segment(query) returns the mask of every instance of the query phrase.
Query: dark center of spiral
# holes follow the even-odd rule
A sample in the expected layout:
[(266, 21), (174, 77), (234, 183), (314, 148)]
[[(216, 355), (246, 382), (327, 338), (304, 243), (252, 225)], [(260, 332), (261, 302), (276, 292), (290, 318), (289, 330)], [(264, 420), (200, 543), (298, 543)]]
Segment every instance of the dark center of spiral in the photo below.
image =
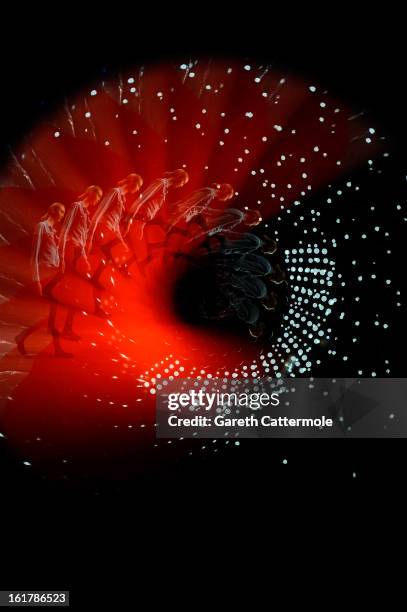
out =
[[(187, 260), (189, 264), (186, 270), (175, 284), (173, 297), (175, 312), (180, 319), (191, 325), (215, 329), (218, 333), (249, 336), (255, 339), (263, 339), (272, 338), (279, 328), (287, 303), (288, 288), (284, 263), (276, 244), (272, 240), (262, 239), (251, 233), (242, 237), (239, 241), (211, 241), (188, 255), (180, 253), (176, 255)], [(258, 246), (253, 249), (253, 243)]]

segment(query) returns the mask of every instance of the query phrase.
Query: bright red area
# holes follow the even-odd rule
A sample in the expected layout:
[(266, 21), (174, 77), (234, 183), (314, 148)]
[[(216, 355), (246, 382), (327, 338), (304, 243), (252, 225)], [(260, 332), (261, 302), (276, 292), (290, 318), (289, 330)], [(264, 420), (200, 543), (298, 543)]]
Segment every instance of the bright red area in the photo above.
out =
[[(320, 90), (311, 94), (307, 82), (263, 68), (246, 71), (240, 62), (202, 61), (188, 71), (166, 65), (131, 71), (105, 83), (96, 83), (37, 127), (15, 154), (4, 174), (0, 197), (1, 222), (13, 238), (1, 247), (1, 272), (18, 282), (0, 306), (0, 320), (4, 322), (4, 337), (11, 339), (18, 328), (46, 316), (48, 307), (30, 292), (29, 257), (33, 228), (51, 201), (61, 201), (68, 207), (89, 184), (99, 184), (105, 191), (130, 172), (142, 174), (145, 186), (168, 171), (185, 166), (191, 181), (169, 197), (168, 206), (197, 189), (218, 182), (230, 182), (238, 193), (230, 205), (259, 209), (266, 221), (278, 213), (282, 201), (287, 208), (311, 185), (313, 193), (367, 157), (363, 139), (366, 127), (359, 119), (350, 120), (351, 112)], [(176, 371), (182, 376), (231, 372), (255, 358), (261, 349), (255, 344), (189, 327), (175, 316), (172, 299), (174, 282), (184, 266), (163, 252), (157, 254), (143, 276), (133, 267), (133, 279), (126, 280), (109, 267), (104, 274), (106, 308), (111, 309), (111, 322), (92, 317), (92, 287), (75, 277), (65, 279), (58, 291), (60, 301), (78, 306), (75, 329), (83, 341), (63, 345), (75, 354), (72, 359), (53, 359), (51, 341), (42, 329), (29, 341), (34, 357), (20, 357), (12, 346), (2, 357), (3, 387), (3, 429), (24, 454), (48, 453), (46, 443), (36, 447), (35, 439), (57, 441), (61, 449), (91, 448), (94, 429), (147, 425), (146, 429), (139, 428), (138, 444), (142, 438), (151, 445), (154, 441), (154, 398), (142, 381)], [(154, 228), (135, 246), (140, 258), (145, 251), (147, 240), (160, 239), (160, 228)], [(118, 246), (115, 254), (118, 259), (126, 256)], [(264, 73), (259, 83), (254, 78)]]

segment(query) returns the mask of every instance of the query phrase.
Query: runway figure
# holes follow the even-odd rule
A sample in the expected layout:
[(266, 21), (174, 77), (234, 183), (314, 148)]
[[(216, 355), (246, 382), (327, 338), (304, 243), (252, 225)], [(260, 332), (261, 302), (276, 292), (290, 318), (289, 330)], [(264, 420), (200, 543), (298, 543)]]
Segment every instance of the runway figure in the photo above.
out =
[[(130, 276), (129, 271), (129, 267), (135, 262), (139, 262), (132, 242), (134, 221), (139, 221), (137, 239), (141, 241), (144, 237), (145, 228), (150, 224), (154, 224), (162, 227), (166, 232), (167, 226), (164, 220), (159, 218), (167, 199), (168, 193), (171, 188), (180, 188), (187, 184), (189, 180), (189, 174), (183, 169), (177, 169), (177, 170), (165, 173), (163, 177), (153, 181), (134, 202), (125, 218), (125, 235), (127, 243), (133, 252), (131, 256), (120, 269), (125, 275)], [(151, 247), (160, 246), (164, 243), (160, 242), (146, 245), (148, 251), (147, 260)]]
[[(90, 280), (90, 265), (87, 253), (87, 244), (90, 226), (90, 214), (100, 201), (104, 192), (98, 185), (92, 185), (87, 188), (78, 198), (67, 215), (61, 233), (60, 247), (61, 259), (61, 274), (59, 280), (57, 277), (51, 287), (51, 291), (66, 273), (71, 273), (78, 276), (83, 279)], [(72, 309), (69, 314), (66, 326), (68, 331), (72, 332), (72, 340), (76, 336), (72, 331), (73, 319), (75, 311)]]
[(203, 215), (204, 211), (210, 207), (211, 203), (216, 201), (225, 202), (231, 199), (234, 195), (234, 190), (232, 186), (226, 182), (222, 184), (214, 184), (210, 187), (202, 188), (194, 192), (186, 199), (176, 203), (173, 207), (174, 212), (170, 220), (168, 228), (168, 234), (179, 224), (183, 221), (188, 223), (199, 215)]
[(135, 201), (126, 217), (126, 236), (130, 229), (135, 219), (141, 221), (140, 234), (140, 239), (142, 239), (144, 230), (146, 224), (154, 220), (165, 204), (169, 189), (172, 188), (180, 188), (189, 182), (189, 174), (183, 169), (178, 169), (171, 172), (166, 172), (162, 178), (157, 179), (151, 183)]
[(122, 224), (126, 210), (127, 198), (138, 193), (143, 183), (142, 177), (136, 173), (131, 173), (125, 178), (119, 181), (115, 187), (108, 191), (93, 214), (90, 224), (87, 248), (88, 253), (101, 251), (100, 261), (90, 280), (94, 288), (95, 314), (103, 317), (108, 316), (102, 309), (99, 294), (104, 288), (100, 282), (100, 278), (108, 264), (114, 264), (113, 249), (117, 244), (122, 244), (128, 252), (128, 247), (122, 234)]
[[(33, 241), (31, 258), (32, 274), (36, 289), (39, 295), (51, 303), (48, 318), (48, 330), (53, 339), (55, 357), (71, 357), (72, 355), (63, 350), (60, 343), (60, 337), (67, 337), (65, 328), (61, 335), (56, 328), (57, 303), (52, 295), (52, 287), (56, 278), (60, 279), (59, 267), (60, 261), (58, 246), (58, 238), (55, 226), (60, 223), (65, 214), (65, 206), (57, 201), (50, 205), (47, 212), (36, 226)], [(20, 353), (26, 355), (25, 341), (42, 326), (43, 321), (41, 320), (23, 330), (15, 339)]]
[[(149, 253), (145, 259), (138, 264), (143, 267), (152, 260), (154, 249), (166, 248), (169, 237), (175, 234), (180, 234), (187, 237), (190, 233), (189, 229), (183, 228), (182, 223), (190, 223), (193, 219), (200, 218), (208, 207), (215, 201), (226, 202), (234, 196), (234, 190), (232, 186), (226, 182), (222, 184), (214, 184), (210, 187), (201, 188), (189, 195), (186, 199), (176, 202), (172, 207), (172, 212), (169, 220), (166, 225), (166, 240), (152, 245)], [(178, 253), (174, 253), (175, 258), (181, 255)]]

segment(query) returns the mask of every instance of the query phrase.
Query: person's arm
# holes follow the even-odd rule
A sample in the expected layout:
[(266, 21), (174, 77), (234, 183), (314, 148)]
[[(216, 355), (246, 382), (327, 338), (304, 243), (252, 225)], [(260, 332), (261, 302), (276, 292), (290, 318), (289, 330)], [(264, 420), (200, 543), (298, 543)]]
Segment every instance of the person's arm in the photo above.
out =
[(90, 268), (90, 264), (88, 259), (88, 255), (87, 248), (83, 245), (81, 245), (81, 255), (83, 258), (88, 268)]
[(209, 199), (211, 196), (208, 189), (201, 189), (191, 194), (187, 199), (179, 201), (173, 205), (173, 214), (169, 222), (169, 230), (171, 230), (181, 222), (184, 221), (188, 223), (195, 217), (204, 211), (208, 205)]
[(124, 197), (122, 193), (118, 192), (117, 196), (118, 200), (119, 210), (121, 211), (120, 213), (120, 217), (118, 220), (115, 230), (115, 234), (117, 239), (121, 242), (124, 247), (128, 250), (128, 246), (122, 234), (121, 227), (121, 220), (123, 213), (125, 209)]
[(91, 220), (88, 238), (87, 253), (90, 253), (91, 249), (92, 249), (95, 232), (97, 228), (103, 217), (114, 202), (115, 197), (118, 197), (118, 191), (114, 189), (107, 194), (102, 200), (99, 205)]
[(137, 214), (140, 207), (147, 201), (156, 195), (159, 190), (163, 189), (163, 182), (160, 180), (156, 180), (151, 183), (144, 191), (143, 193), (138, 195), (133, 203), (130, 207), (129, 212), (133, 215)]
[(61, 232), (59, 248), (60, 248), (60, 254), (61, 268), (63, 272), (65, 268), (65, 252), (66, 242), (68, 237), (74, 220), (77, 214), (77, 206), (78, 205), (74, 204), (67, 216), (63, 225)]
[(115, 234), (117, 238), (128, 251), (128, 247), (129, 248), (123, 236), (119, 225), (115, 233)]
[(40, 294), (42, 293), (39, 270), (39, 258), (40, 252), (43, 236), (43, 227), (42, 223), (39, 223), (36, 228), (33, 241), (32, 258), (33, 276), (33, 280), (37, 283)]
[(142, 194), (138, 195), (132, 205), (130, 206), (128, 214), (126, 216), (126, 222), (124, 234), (126, 236), (129, 231), (135, 217), (139, 211), (142, 206), (148, 201), (157, 195), (159, 191), (164, 191), (164, 184), (162, 180), (157, 180), (152, 183), (147, 188)]
[[(117, 223), (116, 222), (114, 232), (117, 239), (121, 242), (124, 247), (128, 250), (128, 247), (126, 242), (122, 234), (121, 227), (121, 218), (118, 218)], [(121, 210), (124, 211), (124, 207), (123, 196), (121, 193), (118, 193), (118, 201), (117, 203), (119, 207), (122, 206)], [(122, 216), (123, 212), (119, 215)]]

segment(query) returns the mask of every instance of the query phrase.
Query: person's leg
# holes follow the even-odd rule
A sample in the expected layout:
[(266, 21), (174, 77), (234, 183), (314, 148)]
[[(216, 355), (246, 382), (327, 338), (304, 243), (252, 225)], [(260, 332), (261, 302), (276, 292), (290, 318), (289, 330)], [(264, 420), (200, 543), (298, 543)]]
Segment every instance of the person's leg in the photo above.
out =
[(186, 229), (175, 227), (171, 227), (167, 234), (166, 239), (163, 241), (147, 244), (148, 255), (144, 259), (138, 262), (139, 268), (144, 275), (145, 271), (145, 266), (153, 259), (155, 251), (165, 249), (166, 253), (170, 256), (178, 257), (181, 251), (175, 251), (168, 246), (168, 242), (171, 237), (178, 235), (185, 237), (190, 236), (190, 232)]
[(101, 263), (95, 273), (92, 277), (90, 281), (93, 287), (94, 309), (94, 314), (99, 317), (103, 318), (107, 318), (111, 315), (105, 312), (102, 307), (102, 295), (105, 288), (99, 281), (100, 276), (105, 269), (106, 265)]
[(223, 248), (225, 244), (225, 237), (219, 234), (215, 234), (207, 237), (205, 239), (199, 246), (199, 252), (204, 255), (221, 254), (223, 253)]
[(57, 306), (54, 302), (50, 304), (50, 309), (48, 319), (48, 328), (51, 335), (55, 336), (59, 333), (56, 327), (56, 320)]
[(94, 309), (94, 314), (99, 317), (106, 318), (110, 315), (103, 310), (101, 297), (105, 288), (99, 280), (109, 264), (113, 262), (111, 250), (114, 246), (120, 242), (116, 237), (105, 242), (101, 242), (100, 237), (99, 238), (95, 245), (101, 252), (101, 259), (95, 271), (89, 280), (90, 283), (93, 287)]
[(133, 254), (130, 258), (123, 263), (118, 269), (119, 272), (124, 276), (128, 278), (131, 278), (131, 274), (129, 270), (132, 264), (137, 262), (137, 257)]
[(70, 306), (67, 311), (67, 314), (63, 330), (60, 336), (65, 339), (73, 341), (80, 341), (81, 337), (73, 331), (73, 325), (74, 317), (76, 310)]
[[(55, 297), (54, 299), (53, 290), (63, 277), (62, 272), (58, 272), (50, 279), (42, 285), (42, 294), (43, 298), (50, 302), (51, 306), (50, 314), (56, 310)], [(26, 340), (36, 331), (41, 328), (44, 323), (44, 319), (41, 320), (21, 331), (15, 338), (18, 350), (22, 355), (26, 355), (27, 353), (25, 346)], [(50, 315), (48, 318), (48, 329), (51, 334), (52, 332), (50, 326)], [(49, 271), (47, 275), (49, 279)], [(51, 320), (55, 321), (55, 317)]]
[(139, 233), (138, 240), (140, 241), (144, 239), (144, 243), (146, 247), (147, 253), (146, 257), (140, 261), (136, 253), (136, 249), (130, 234), (128, 237), (128, 244), (129, 248), (132, 253), (131, 257), (121, 266), (118, 269), (120, 273), (129, 278), (131, 278), (130, 267), (134, 264), (136, 264), (141, 274), (144, 275), (145, 267), (152, 259), (152, 251), (163, 248), (167, 244), (163, 240), (152, 242), (149, 241), (147, 231), (150, 227), (154, 226), (161, 227), (165, 232), (168, 228), (162, 220), (156, 219), (151, 223), (145, 222), (141, 216), (137, 216), (133, 219), (139, 221), (141, 225), (137, 232)]
[(112, 251), (113, 248), (118, 245), (122, 243), (120, 239), (118, 238), (113, 238), (113, 239), (100, 246), (101, 249), (106, 258), (108, 263), (115, 264), (114, 259)]
[[(162, 240), (161, 242), (157, 242), (147, 247), (147, 256), (143, 259), (139, 261), (134, 257), (132, 258), (131, 263), (137, 262), (140, 271), (142, 275), (145, 275), (145, 269), (148, 263), (149, 263), (153, 260), (155, 251), (165, 249), (167, 242)], [(130, 262), (127, 263), (130, 264)]]
[[(56, 303), (56, 299), (53, 294), (53, 290), (59, 283), (63, 279), (64, 275), (62, 272), (57, 272), (57, 274), (50, 280), (44, 284), (42, 289), (43, 297), (49, 301), (51, 305)], [(50, 312), (48, 318), (48, 331), (52, 336), (54, 330), (51, 325), (52, 324), (54, 325), (55, 320), (56, 306), (54, 311), (50, 306)]]
[(125, 262), (118, 266), (117, 267), (118, 272), (123, 276), (127, 278), (132, 278), (132, 276), (129, 269), (133, 264), (139, 262), (136, 254), (136, 250), (134, 245), (130, 233), (126, 237), (126, 244), (130, 253), (131, 253), (130, 257), (124, 261)]
[[(57, 330), (55, 322), (56, 316), (56, 309), (50, 309), (48, 321), (48, 327), (49, 333), (54, 337), (54, 344), (57, 352), (65, 352), (62, 351), (58, 337), (63, 337), (70, 340), (78, 340), (81, 338), (75, 334), (72, 329), (74, 314), (76, 310), (72, 307), (60, 303), (60, 306), (64, 306), (67, 310), (67, 315), (63, 330), (60, 334)], [(65, 273), (59, 272), (57, 277), (45, 286), (43, 292), (48, 297), (52, 288), (68, 273), (69, 273), (75, 276), (82, 276), (78, 270), (78, 265), (79, 261), (82, 256), (82, 250), (77, 246), (70, 243), (67, 246), (65, 253)]]
[(26, 340), (36, 331), (41, 328), (45, 320), (41, 320), (36, 323), (26, 328), (19, 333), (15, 338), (16, 345), (18, 350), (22, 355), (26, 355), (27, 353), (25, 346)]
[(54, 301), (55, 299), (53, 292), (54, 289), (59, 283), (62, 279), (64, 275), (62, 272), (57, 272), (57, 274), (48, 282), (44, 285), (43, 290), (43, 296), (50, 300), (50, 301)]
[(118, 238), (110, 231), (110, 235), (115, 236), (109, 240), (105, 242), (100, 242), (99, 247), (101, 251), (104, 256), (101, 260), (96, 270), (93, 274), (91, 278), (91, 282), (100, 289), (104, 288), (101, 284), (99, 280), (104, 271), (109, 264), (113, 265), (117, 270), (121, 272), (128, 262), (121, 265), (116, 264), (115, 259), (112, 252), (114, 247), (122, 244), (122, 241)]
[[(64, 352), (60, 344), (59, 333), (56, 327), (55, 323), (57, 304), (51, 301), (50, 307), (50, 311), (48, 319), (48, 329), (49, 329), (53, 339), (54, 349), (55, 355), (59, 357), (71, 357), (74, 355)], [(29, 336), (33, 334), (36, 330), (40, 329), (44, 322), (43, 320), (42, 320), (22, 331), (15, 339), (19, 352), (23, 355), (27, 354), (25, 343)]]
[[(197, 225), (201, 230), (197, 232), (191, 236), (190, 240), (193, 240), (197, 238), (203, 238), (209, 234), (211, 228), (209, 228), (204, 216), (202, 214), (198, 214), (188, 221), (190, 225)], [(187, 228), (189, 229), (185, 230), (179, 229), (179, 233), (190, 235), (191, 233), (190, 227)], [(179, 228), (174, 228), (175, 232)]]
[(76, 246), (73, 251), (72, 258), (72, 268), (75, 273), (78, 273), (78, 263), (82, 256), (82, 252), (80, 248)]
[(50, 309), (48, 321), (48, 328), (52, 336), (54, 347), (54, 352), (55, 356), (60, 357), (67, 357), (65, 358), (73, 357), (73, 354), (65, 352), (62, 348), (60, 342), (60, 334), (56, 327), (57, 304), (52, 302), (50, 305)]
[(100, 291), (97, 287), (94, 287), (94, 315), (98, 317), (106, 319), (110, 317), (111, 315), (104, 310), (102, 306), (102, 295)]
[(92, 275), (90, 279), (90, 281), (94, 287), (100, 290), (103, 290), (104, 288), (100, 281), (100, 278), (106, 268), (108, 264), (107, 260), (102, 258), (98, 265), (98, 266), (95, 271)]
[(189, 232), (185, 229), (178, 228), (174, 227), (168, 232), (165, 240), (153, 243), (148, 245), (148, 256), (143, 260), (139, 263), (143, 263), (151, 260), (154, 252), (158, 249), (163, 249), (167, 246), (169, 238), (175, 235), (179, 235), (184, 237), (189, 236)]

